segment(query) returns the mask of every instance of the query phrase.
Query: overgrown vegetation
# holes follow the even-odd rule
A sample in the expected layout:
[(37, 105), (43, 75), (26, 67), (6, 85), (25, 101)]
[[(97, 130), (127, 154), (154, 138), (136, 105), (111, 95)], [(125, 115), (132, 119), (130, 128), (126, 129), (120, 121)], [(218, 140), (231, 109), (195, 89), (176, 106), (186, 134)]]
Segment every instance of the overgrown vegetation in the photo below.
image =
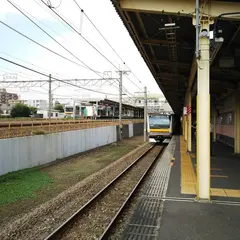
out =
[(57, 110), (62, 113), (64, 112), (64, 108), (62, 104), (56, 104), (54, 108), (54, 110)]
[(18, 103), (12, 108), (11, 113), (11, 117), (15, 118), (16, 117), (29, 117), (31, 113), (31, 111), (29, 107), (23, 104), (19, 103)]
[(21, 170), (16, 172), (10, 173), (3, 176), (0, 176), (0, 205), (3, 205), (16, 202), (17, 201), (22, 199), (31, 198), (35, 197), (37, 192), (38, 191), (44, 186), (51, 183), (52, 181), (48, 175), (47, 173), (41, 171), (37, 168), (33, 168), (31, 169)]
[(32, 131), (32, 135), (42, 135), (46, 134), (46, 131), (43, 129), (36, 129), (38, 130), (34, 130)]
[(35, 107), (29, 107), (30, 111), (30, 114), (37, 114), (37, 108)]
[(91, 174), (98, 171), (121, 157), (130, 151), (142, 144), (142, 137), (128, 139), (128, 140), (102, 147), (85, 154), (61, 161), (61, 160), (52, 165), (47, 166), (41, 169), (41, 170), (37, 167), (33, 169), (29, 169), (8, 174), (0, 177), (0, 224), (5, 223), (7, 218), (10, 218), (23, 213), (34, 208), (58, 195), (58, 194), (67, 189)]

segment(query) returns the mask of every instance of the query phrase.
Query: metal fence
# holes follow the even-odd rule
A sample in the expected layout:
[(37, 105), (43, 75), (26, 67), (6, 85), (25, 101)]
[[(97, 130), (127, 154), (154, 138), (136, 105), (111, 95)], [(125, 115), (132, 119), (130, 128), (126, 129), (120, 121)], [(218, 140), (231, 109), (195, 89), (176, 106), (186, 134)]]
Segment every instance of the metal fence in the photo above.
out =
[[(78, 130), (82, 129), (95, 128), (105, 126), (114, 126), (119, 125), (119, 121), (117, 119), (111, 120), (91, 120), (85, 119), (87, 120), (43, 120), (39, 121), (35, 120), (31, 121), (28, 120), (24, 121), (18, 121), (0, 122), (0, 139), (17, 137), (37, 135), (41, 135), (51, 133)], [(144, 119), (135, 119), (133, 120), (129, 119), (127, 120), (123, 120), (122, 123), (125, 124), (138, 123), (142, 123)]]

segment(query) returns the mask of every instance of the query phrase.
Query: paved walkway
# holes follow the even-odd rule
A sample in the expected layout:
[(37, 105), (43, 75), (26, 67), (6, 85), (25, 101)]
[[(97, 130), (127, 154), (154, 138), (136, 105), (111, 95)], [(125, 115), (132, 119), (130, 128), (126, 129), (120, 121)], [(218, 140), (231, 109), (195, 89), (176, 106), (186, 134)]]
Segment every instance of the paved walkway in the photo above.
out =
[[(196, 173), (194, 164), (195, 158), (195, 153), (191, 155), (187, 153), (186, 144), (182, 137), (176, 137), (174, 141), (169, 149), (176, 149), (173, 151), (168, 151), (168, 158), (163, 158), (156, 167), (145, 186), (139, 199), (134, 212), (123, 234), (122, 239), (133, 239), (186, 240), (211, 240), (215, 239), (222, 240), (231, 240), (240, 239), (240, 198), (238, 197), (240, 185), (239, 177), (240, 169), (240, 158), (232, 155), (230, 148), (219, 143), (214, 144), (214, 152), (216, 156), (212, 158), (211, 167), (211, 187), (212, 201), (205, 203), (195, 201), (196, 191)], [(148, 189), (154, 188), (154, 180), (155, 182), (155, 189), (159, 189), (159, 185), (164, 190), (159, 194), (153, 196), (147, 194), (150, 190)], [(162, 173), (163, 171), (159, 164), (164, 164), (164, 170), (169, 165), (168, 175)], [(171, 167), (171, 161), (175, 164)], [(224, 195), (219, 194), (224, 191)]]
[[(213, 155), (211, 158), (211, 194), (214, 199), (219, 199), (219, 197), (229, 198), (240, 198), (240, 156), (234, 155), (233, 148), (217, 141), (216, 143), (213, 143)], [(196, 156), (195, 151), (190, 154), (194, 169), (196, 173)], [(193, 146), (195, 150), (195, 142)], [(240, 199), (234, 199), (239, 201)]]

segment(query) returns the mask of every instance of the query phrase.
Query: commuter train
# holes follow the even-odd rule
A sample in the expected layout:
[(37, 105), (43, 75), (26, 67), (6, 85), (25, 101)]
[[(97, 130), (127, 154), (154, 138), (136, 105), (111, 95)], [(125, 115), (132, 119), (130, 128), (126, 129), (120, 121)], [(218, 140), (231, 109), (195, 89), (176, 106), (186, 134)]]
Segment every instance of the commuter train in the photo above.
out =
[(149, 113), (148, 116), (147, 120), (148, 132), (149, 142), (155, 142), (162, 143), (165, 139), (169, 139), (172, 137), (173, 133), (173, 115), (169, 114), (159, 113)]

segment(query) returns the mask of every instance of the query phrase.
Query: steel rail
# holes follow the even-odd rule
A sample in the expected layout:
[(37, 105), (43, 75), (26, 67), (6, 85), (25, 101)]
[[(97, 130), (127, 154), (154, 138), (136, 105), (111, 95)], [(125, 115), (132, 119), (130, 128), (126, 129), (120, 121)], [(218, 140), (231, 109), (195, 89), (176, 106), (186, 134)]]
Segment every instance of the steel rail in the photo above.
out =
[[(71, 216), (56, 229), (49, 235), (44, 239), (47, 240), (58, 239), (57, 236), (59, 234), (62, 232), (64, 232), (64, 230), (69, 224), (73, 223), (75, 218), (81, 213), (82, 213), (88, 209), (91, 205), (92, 204), (104, 193), (114, 184), (122, 177), (123, 177), (125, 173), (129, 171), (132, 167), (150, 152), (156, 145), (153, 145), (145, 152), (132, 163), (119, 174), (109, 183), (104, 187), (96, 194), (86, 203)], [(158, 158), (163, 149), (163, 147), (155, 159), (154, 159), (153, 163)]]
[(112, 219), (112, 220), (106, 228), (104, 232), (98, 239), (99, 240), (103, 240), (108, 239), (108, 238), (110, 235), (112, 230), (115, 225), (117, 220), (120, 216), (127, 205), (131, 200), (133, 196), (136, 192), (136, 191), (141, 183), (148, 173), (152, 168), (157, 159), (159, 159), (159, 158), (165, 147), (162, 147), (162, 148), (159, 153), (155, 158), (151, 165), (148, 167), (131, 192), (128, 196), (124, 203), (122, 205), (119, 209), (118, 211)]

